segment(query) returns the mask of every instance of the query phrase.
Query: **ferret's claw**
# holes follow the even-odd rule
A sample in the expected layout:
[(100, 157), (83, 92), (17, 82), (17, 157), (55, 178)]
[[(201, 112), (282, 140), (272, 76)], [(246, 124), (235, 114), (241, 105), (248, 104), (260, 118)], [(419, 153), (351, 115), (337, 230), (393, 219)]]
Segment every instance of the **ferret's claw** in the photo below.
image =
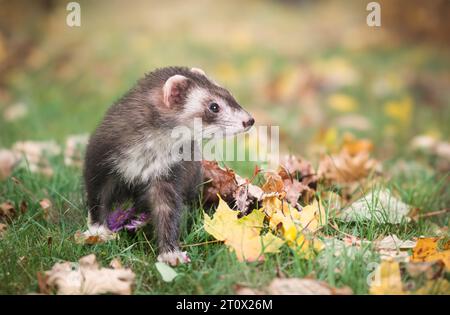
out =
[(179, 264), (188, 263), (192, 261), (190, 259), (186, 252), (178, 251), (174, 251), (172, 252), (168, 252), (162, 253), (157, 257), (157, 261), (166, 263), (172, 266), (176, 266)]

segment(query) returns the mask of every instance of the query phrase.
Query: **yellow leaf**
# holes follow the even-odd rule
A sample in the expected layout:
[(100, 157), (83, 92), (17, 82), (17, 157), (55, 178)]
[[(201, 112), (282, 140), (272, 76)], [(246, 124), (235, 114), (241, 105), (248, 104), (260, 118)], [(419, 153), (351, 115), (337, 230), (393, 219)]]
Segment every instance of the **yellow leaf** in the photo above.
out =
[(318, 145), (323, 146), (328, 150), (332, 152), (337, 151), (338, 147), (336, 144), (338, 143), (338, 131), (337, 129), (333, 127), (334, 128), (328, 128), (324, 130), (320, 130), (319, 134), (316, 137), (315, 141)]
[(395, 120), (396, 120), (404, 125), (409, 125), (411, 121), (413, 108), (413, 102), (410, 97), (406, 97), (399, 101), (390, 101), (384, 104), (384, 111), (387, 116)]
[(381, 264), (377, 268), (375, 272), (375, 279), (373, 279), (369, 290), (370, 294), (382, 295), (397, 294), (404, 294), (401, 279), (399, 263), (395, 261), (386, 261), (381, 261)]
[(297, 236), (297, 231), (298, 229), (294, 221), (299, 221), (300, 217), (300, 212), (296, 209), (289, 205), (289, 203), (285, 201), (282, 201), (275, 196), (270, 197), (265, 197), (263, 200), (263, 210), (269, 218), (269, 224), (272, 229), (277, 229), (281, 223), (281, 230), (283, 235), (285, 239), (292, 242), (296, 240)]
[(238, 260), (243, 261), (249, 261), (264, 260), (264, 253), (271, 253), (278, 252), (284, 241), (274, 235), (270, 232), (262, 236), (260, 235), (265, 216), (262, 211), (255, 210), (245, 217), (237, 218), (238, 212), (232, 210), (219, 196), (219, 205), (212, 219), (204, 212), (204, 227), (206, 231), (217, 239), (223, 241), (232, 250), (236, 253)]
[(358, 107), (358, 105), (356, 101), (353, 97), (343, 94), (332, 94), (328, 99), (328, 105), (333, 109), (340, 112), (350, 112), (355, 111)]
[(299, 222), (302, 228), (310, 232), (314, 232), (318, 230), (318, 228), (325, 224), (326, 220), (326, 213), (323, 205), (316, 200), (314, 200), (313, 204), (305, 206), (300, 213)]
[(352, 156), (358, 155), (360, 153), (370, 153), (373, 149), (373, 144), (370, 140), (366, 139), (356, 139), (352, 134), (348, 133), (344, 134), (343, 139), (342, 149), (345, 150)]
[(295, 243), (291, 243), (290, 246), (292, 248), (297, 249), (298, 253), (303, 255), (305, 259), (310, 259), (313, 255), (314, 251), (321, 251), (325, 246), (321, 240), (317, 239), (310, 239), (306, 238), (304, 234), (300, 234)]
[(445, 265), (447, 271), (450, 271), (450, 240), (444, 246), (444, 251), (438, 251), (438, 244), (439, 238), (420, 238), (417, 242), (412, 254), (411, 259), (412, 262), (429, 262), (438, 260), (442, 260)]
[(275, 196), (270, 196), (263, 199), (263, 210), (269, 218), (269, 226), (274, 230), (280, 229), (284, 239), (285, 239), (290, 247), (296, 249), (300, 253), (304, 255), (307, 259), (311, 257), (313, 250), (319, 251), (323, 249), (323, 244), (320, 240), (314, 239), (311, 240), (305, 237), (303, 231), (311, 232), (315, 232), (319, 227), (325, 223), (325, 212), (323, 206), (319, 206), (319, 202), (317, 200), (311, 205), (305, 207), (300, 211), (293, 207), (288, 203), (279, 199)]

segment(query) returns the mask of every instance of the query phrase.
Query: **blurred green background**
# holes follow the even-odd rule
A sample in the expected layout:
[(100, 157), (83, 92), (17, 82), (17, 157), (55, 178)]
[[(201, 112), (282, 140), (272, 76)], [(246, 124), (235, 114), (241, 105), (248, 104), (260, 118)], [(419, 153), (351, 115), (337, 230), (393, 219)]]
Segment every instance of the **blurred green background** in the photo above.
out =
[(450, 1), (381, 1), (381, 27), (368, 27), (366, 23), (368, 1), (206, 1), (81, 1), (81, 27), (67, 27), (66, 22), (68, 1), (1, 1), (0, 7), (0, 147), (9, 147), (18, 140), (43, 140), (54, 139), (62, 143), (68, 135), (92, 131), (108, 107), (131, 87), (137, 79), (156, 67), (182, 65), (199, 67), (232, 91), (240, 102), (253, 113), (259, 125), (280, 125), (281, 150), (310, 155), (319, 147), (331, 150), (347, 131), (374, 141), (376, 156), (384, 158), (404, 154), (412, 138), (422, 133), (447, 142), (450, 134), (450, 60), (449, 56)]

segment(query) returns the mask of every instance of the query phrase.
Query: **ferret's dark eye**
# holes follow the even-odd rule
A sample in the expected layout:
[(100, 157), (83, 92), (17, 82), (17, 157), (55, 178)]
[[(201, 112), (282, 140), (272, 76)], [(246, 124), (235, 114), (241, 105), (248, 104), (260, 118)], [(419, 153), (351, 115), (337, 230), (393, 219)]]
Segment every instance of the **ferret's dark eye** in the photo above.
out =
[(218, 113), (220, 108), (218, 104), (213, 102), (214, 103), (210, 103), (209, 107), (210, 111), (212, 111), (214, 113)]

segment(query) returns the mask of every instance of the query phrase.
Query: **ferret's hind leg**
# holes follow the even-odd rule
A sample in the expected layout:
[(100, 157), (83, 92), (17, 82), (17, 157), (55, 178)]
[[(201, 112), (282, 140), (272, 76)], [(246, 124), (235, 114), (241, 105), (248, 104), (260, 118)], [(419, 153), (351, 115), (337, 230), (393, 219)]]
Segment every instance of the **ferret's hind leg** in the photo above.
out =
[(93, 236), (99, 237), (101, 241), (107, 241), (115, 239), (116, 235), (108, 228), (107, 221), (108, 216), (112, 209), (113, 204), (119, 201), (122, 195), (118, 189), (116, 184), (113, 179), (108, 179), (104, 184), (99, 192), (98, 191), (97, 202), (94, 204), (90, 203), (89, 206), (88, 221), (87, 219), (88, 229), (82, 235), (86, 238)]

